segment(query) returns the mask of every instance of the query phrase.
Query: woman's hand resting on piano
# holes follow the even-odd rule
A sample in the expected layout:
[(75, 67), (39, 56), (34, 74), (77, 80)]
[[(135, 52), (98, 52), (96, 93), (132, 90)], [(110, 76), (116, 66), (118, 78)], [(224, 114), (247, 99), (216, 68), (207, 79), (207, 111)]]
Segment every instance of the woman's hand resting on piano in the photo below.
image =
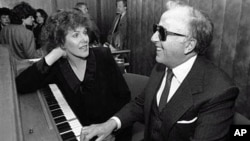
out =
[(115, 137), (111, 134), (113, 130), (117, 128), (117, 123), (112, 119), (109, 120), (103, 123), (99, 124), (95, 124), (88, 126), (82, 128), (81, 132), (80, 141), (91, 141), (93, 140), (91, 139), (96, 139), (92, 141), (113, 141), (115, 140)]

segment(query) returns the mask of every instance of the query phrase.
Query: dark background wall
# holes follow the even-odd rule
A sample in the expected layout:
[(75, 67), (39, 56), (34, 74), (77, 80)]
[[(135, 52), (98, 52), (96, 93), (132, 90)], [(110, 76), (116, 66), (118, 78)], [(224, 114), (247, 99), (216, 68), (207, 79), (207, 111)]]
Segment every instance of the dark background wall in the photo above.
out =
[[(215, 26), (214, 39), (206, 55), (211, 60), (230, 75), (241, 89), (241, 93), (237, 101), (237, 104), (245, 108), (240, 108), (240, 112), (247, 114), (246, 106), (250, 107), (248, 104), (242, 105), (248, 98), (248, 94), (250, 90), (250, 39), (249, 41), (250, 33), (250, 20), (249, 16), (250, 10), (250, 0), (182, 0), (187, 2), (191, 5), (207, 13), (213, 21)], [(160, 16), (165, 9), (165, 4), (167, 0), (128, 0), (128, 27), (129, 38), (128, 43), (131, 53), (130, 71), (134, 73), (149, 75), (155, 63), (155, 49), (150, 40), (152, 33), (152, 25), (159, 22)], [(103, 40), (104, 41), (113, 19), (115, 15), (115, 4), (116, 0), (23, 0), (30, 3), (34, 8), (43, 8), (50, 14), (58, 9), (74, 7), (75, 3), (79, 1), (86, 2), (88, 5), (90, 13), (96, 22), (100, 29), (102, 34)], [(0, 7), (3, 6), (12, 8), (15, 4), (22, 0), (0, 0)]]

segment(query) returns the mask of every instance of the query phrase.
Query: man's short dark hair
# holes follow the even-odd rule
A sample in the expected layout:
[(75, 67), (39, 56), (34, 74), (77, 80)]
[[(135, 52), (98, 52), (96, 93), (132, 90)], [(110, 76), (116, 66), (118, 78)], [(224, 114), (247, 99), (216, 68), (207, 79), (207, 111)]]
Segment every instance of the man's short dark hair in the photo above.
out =
[(11, 14), (11, 10), (9, 8), (3, 7), (4, 8), (0, 8), (0, 16), (5, 15), (6, 15), (10, 16)]
[(12, 9), (11, 22), (11, 23), (16, 24), (22, 24), (22, 19), (25, 19), (29, 17), (30, 16), (31, 16), (35, 17), (36, 11), (32, 6), (29, 6), (31, 5), (25, 2), (21, 2)]

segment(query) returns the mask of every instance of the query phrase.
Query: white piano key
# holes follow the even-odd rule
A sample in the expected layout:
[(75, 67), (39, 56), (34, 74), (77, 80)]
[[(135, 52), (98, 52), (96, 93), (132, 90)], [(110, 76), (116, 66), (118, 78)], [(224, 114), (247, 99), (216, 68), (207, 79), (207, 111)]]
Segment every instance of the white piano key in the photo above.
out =
[(82, 127), (79, 127), (75, 128), (71, 131), (74, 132), (75, 136), (80, 136), (81, 130)]
[(78, 141), (79, 139), (80, 141), (80, 135), (82, 126), (78, 119), (77, 118), (74, 113), (71, 109), (61, 92), (59, 88), (58, 88), (56, 84), (50, 84), (49, 86), (55, 98), (58, 103), (58, 106), (59, 104), (61, 111), (62, 109), (63, 114), (67, 120), (68, 121), (64, 121), (67, 122), (69, 124), (72, 130), (66, 131), (62, 133), (59, 133), (62, 135), (68, 132), (72, 131), (75, 135)]
[(76, 137), (78, 141), (80, 141), (80, 135)]
[(68, 122), (71, 128), (74, 129), (75, 127), (79, 127), (80, 126), (81, 128), (81, 125), (78, 120), (72, 120), (74, 121), (70, 121)]
[(55, 97), (55, 98), (60, 106), (67, 120), (75, 119), (76, 117), (75, 115), (68, 104), (64, 98), (64, 97), (59, 89), (56, 84), (50, 84), (49, 86)]

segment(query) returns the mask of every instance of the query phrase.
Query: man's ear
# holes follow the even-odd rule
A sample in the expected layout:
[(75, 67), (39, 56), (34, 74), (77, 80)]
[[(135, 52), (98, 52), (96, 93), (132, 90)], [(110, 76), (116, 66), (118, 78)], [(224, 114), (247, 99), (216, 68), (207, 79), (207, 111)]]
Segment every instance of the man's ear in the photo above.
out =
[(193, 39), (189, 39), (189, 41), (188, 41), (184, 51), (185, 54), (189, 54), (190, 53), (194, 51), (192, 50), (194, 50), (197, 43), (197, 40), (192, 38)]

